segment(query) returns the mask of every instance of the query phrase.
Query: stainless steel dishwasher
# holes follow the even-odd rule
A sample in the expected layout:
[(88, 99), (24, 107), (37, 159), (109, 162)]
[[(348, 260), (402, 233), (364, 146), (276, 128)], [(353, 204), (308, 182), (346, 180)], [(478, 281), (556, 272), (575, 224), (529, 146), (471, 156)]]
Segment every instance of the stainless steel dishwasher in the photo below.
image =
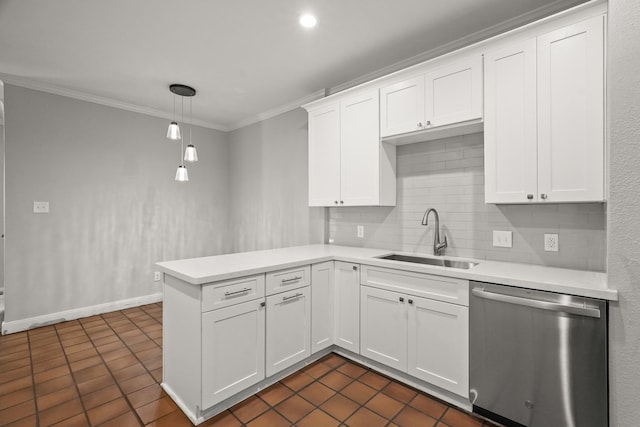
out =
[(474, 412), (509, 426), (546, 427), (603, 427), (608, 425), (607, 338), (607, 306), (606, 301), (471, 281), (470, 315), (470, 396)]

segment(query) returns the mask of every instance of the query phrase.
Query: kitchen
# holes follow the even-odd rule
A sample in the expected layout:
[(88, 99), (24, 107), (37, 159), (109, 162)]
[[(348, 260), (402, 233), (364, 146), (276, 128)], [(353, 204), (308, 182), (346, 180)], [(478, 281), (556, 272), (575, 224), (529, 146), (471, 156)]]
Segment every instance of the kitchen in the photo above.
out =
[[(470, 157), (472, 178), (482, 164), (476, 155), (483, 143), (475, 133), (440, 141), (410, 145), (398, 148), (398, 200), (406, 196), (408, 212), (386, 208), (330, 208), (326, 217), (322, 208), (307, 208), (306, 112), (300, 109), (230, 132), (228, 145), (225, 133), (194, 127), (195, 140), (213, 140), (213, 145), (198, 144), (200, 158), (215, 162), (209, 169), (197, 164), (190, 168), (189, 186), (160, 186), (151, 179), (162, 180), (173, 165), (175, 146), (160, 144), (166, 123), (152, 118), (135, 119), (127, 113), (44, 93), (5, 81), (6, 125), (7, 227), (5, 281), (8, 321), (21, 320), (80, 307), (87, 307), (149, 294), (149, 282), (135, 279), (150, 276), (155, 261), (334, 241), (339, 245), (380, 247), (391, 251), (431, 253), (432, 233), (419, 223), (431, 200), (457, 205), (452, 200), (427, 198), (425, 186), (412, 187), (411, 178), (430, 166), (413, 158), (447, 152)], [(619, 291), (619, 302), (610, 303), (610, 398), (612, 425), (632, 425), (637, 382), (624, 366), (634, 366), (634, 331), (630, 329), (634, 310), (634, 282), (625, 276), (634, 272), (633, 178), (635, 171), (628, 131), (634, 127), (633, 106), (617, 107), (627, 91), (617, 79), (609, 81), (609, 192), (607, 204), (498, 207), (481, 203), (456, 203), (473, 213), (460, 212), (456, 221), (441, 211), (441, 226), (450, 240), (446, 255), (550, 265), (607, 272), (609, 286)], [(634, 57), (633, 38), (626, 32), (616, 33), (617, 25), (632, 24), (633, 3), (608, 2), (608, 74), (628, 78), (627, 86), (635, 87), (634, 76), (614, 68), (634, 69), (625, 62)], [(34, 141), (49, 136), (46, 129), (57, 129), (57, 122), (64, 123), (72, 135), (45, 150)], [(495, 249), (487, 235), (488, 230), (513, 229), (513, 249)], [(50, 217), (24, 218), (24, 208), (37, 199), (52, 200)], [(542, 250), (542, 233), (551, 226), (559, 236), (558, 256)], [(126, 247), (149, 247), (153, 249), (134, 265), (116, 254), (128, 253)], [(475, 224), (478, 218), (487, 220), (487, 227), (468, 234), (464, 222)], [(197, 197), (203, 193), (214, 194), (217, 200), (229, 200), (229, 207)], [(85, 292), (86, 281), (100, 283), (102, 275), (109, 278), (102, 287)], [(132, 140), (146, 145), (141, 153), (128, 150)], [(112, 132), (121, 125), (132, 139), (120, 138)], [(38, 170), (47, 171), (48, 182), (37, 181)], [(108, 240), (109, 254), (94, 243)], [(364, 238), (357, 238), (356, 225), (364, 225)], [(138, 288), (123, 291), (128, 282), (139, 282)], [(93, 144), (89, 156), (78, 143)], [(54, 216), (55, 210), (68, 209), (62, 218)], [(140, 225), (139, 218), (150, 218), (147, 228)], [(480, 183), (469, 191), (481, 195)], [(30, 301), (11, 306), (12, 292), (14, 301)], [(618, 128), (622, 135), (615, 145)], [(40, 279), (51, 285), (41, 287)], [(10, 283), (24, 284), (12, 289)], [(213, 237), (205, 242), (200, 235)], [(54, 255), (59, 251), (66, 259)]]

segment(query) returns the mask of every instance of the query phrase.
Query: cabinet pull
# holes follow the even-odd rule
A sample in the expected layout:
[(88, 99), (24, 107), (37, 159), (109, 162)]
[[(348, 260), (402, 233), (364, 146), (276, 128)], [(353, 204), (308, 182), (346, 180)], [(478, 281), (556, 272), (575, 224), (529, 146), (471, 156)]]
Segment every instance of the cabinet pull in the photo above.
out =
[(409, 299), (408, 302), (409, 304), (413, 304), (413, 300), (411, 299)]
[(231, 292), (225, 292), (224, 295), (226, 297), (248, 292), (252, 290), (252, 288), (245, 288), (240, 290)]
[(284, 284), (285, 283), (297, 281), (302, 279), (302, 277), (301, 276), (297, 276), (292, 278), (287, 279), (283, 279), (280, 281)]
[(339, 204), (338, 203), (337, 199), (336, 201), (334, 201), (335, 204)]
[(422, 122), (419, 122), (417, 125), (418, 128), (423, 128), (423, 126)]
[(527, 194), (527, 198), (528, 200), (532, 200), (533, 198), (533, 194)]
[(266, 303), (265, 302), (261, 302), (260, 305), (260, 307), (265, 307)]
[(343, 202), (341, 199), (340, 204), (344, 204), (344, 200)]
[(358, 270), (358, 267), (357, 266), (353, 266), (353, 270)]
[(291, 296), (285, 297), (282, 298), (283, 301), (285, 301), (297, 298), (304, 295), (301, 293), (296, 293), (296, 294)]
[(541, 193), (540, 195), (541, 199), (546, 200), (548, 196), (547, 195), (546, 193)]
[(429, 121), (427, 121), (425, 127), (427, 127), (431, 126), (431, 122)]
[(403, 297), (399, 297), (399, 301), (402, 302), (404, 302), (404, 298)]

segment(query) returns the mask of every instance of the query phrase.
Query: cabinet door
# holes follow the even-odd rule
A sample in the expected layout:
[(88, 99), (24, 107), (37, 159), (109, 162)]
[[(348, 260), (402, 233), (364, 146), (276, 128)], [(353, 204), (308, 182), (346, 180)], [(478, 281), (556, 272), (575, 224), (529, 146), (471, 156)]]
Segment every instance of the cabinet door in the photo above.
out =
[(414, 131), (423, 129), (423, 125), (425, 116), (424, 83), (424, 74), (419, 75), (382, 88), (380, 90), (380, 133), (381, 137), (385, 137)]
[(265, 378), (265, 310), (262, 305), (262, 300), (255, 300), (216, 310), (202, 314), (202, 407), (207, 408), (257, 383)]
[(335, 261), (334, 304), (334, 343), (339, 346), (351, 351), (359, 354), (360, 334), (360, 273), (358, 264), (354, 264)]
[(311, 265), (311, 313), (312, 317), (311, 324), (311, 352), (313, 353), (333, 345), (333, 333), (334, 317), (333, 313), (334, 291), (334, 261)]
[(426, 73), (425, 80), (425, 126), (430, 127), (442, 126), (482, 118), (482, 55), (474, 55), (459, 60)]
[(341, 137), (340, 148), (341, 152), (340, 163), (340, 175), (341, 179), (340, 194), (340, 203), (348, 206), (361, 205), (375, 205), (380, 203), (380, 151), (379, 124), (379, 99), (377, 89), (345, 99), (341, 103), (341, 114), (340, 119)]
[(485, 173), (485, 203), (521, 203), (537, 201), (536, 78), (536, 39), (525, 40), (486, 54), (484, 59), (485, 73), (484, 145)]
[(416, 297), (409, 297), (408, 334), (408, 373), (423, 380), (464, 397), (468, 397), (469, 353), (468, 344), (469, 338), (468, 311), (467, 307)]
[(598, 16), (552, 32), (537, 38), (538, 58), (538, 173), (540, 198), (546, 202), (604, 201), (604, 17)]
[(308, 148), (309, 164), (309, 206), (335, 206), (340, 198), (340, 117), (339, 104), (337, 102), (309, 111), (309, 144)]
[(405, 372), (407, 368), (407, 305), (405, 296), (394, 292), (363, 286), (361, 290), (361, 354), (386, 365)]
[(267, 297), (266, 332), (266, 375), (270, 376), (310, 356), (311, 309), (310, 294), (310, 288), (306, 287)]

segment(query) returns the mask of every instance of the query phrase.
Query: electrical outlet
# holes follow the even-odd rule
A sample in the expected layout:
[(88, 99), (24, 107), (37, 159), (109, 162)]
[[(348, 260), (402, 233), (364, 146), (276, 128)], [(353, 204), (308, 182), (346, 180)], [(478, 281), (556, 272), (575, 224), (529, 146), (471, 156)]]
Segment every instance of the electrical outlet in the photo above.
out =
[(45, 213), (43, 214), (49, 213), (49, 202), (47, 201), (34, 201), (33, 204), (33, 213)]
[(162, 279), (162, 273), (157, 271), (155, 272), (154, 273), (154, 281), (161, 281)]
[(357, 237), (360, 238), (364, 238), (364, 226), (362, 225), (358, 225), (357, 228)]
[(493, 230), (493, 247), (501, 247), (512, 248), (512, 231), (503, 231)]
[(545, 251), (549, 251), (558, 252), (559, 242), (558, 234), (544, 234), (544, 249)]

